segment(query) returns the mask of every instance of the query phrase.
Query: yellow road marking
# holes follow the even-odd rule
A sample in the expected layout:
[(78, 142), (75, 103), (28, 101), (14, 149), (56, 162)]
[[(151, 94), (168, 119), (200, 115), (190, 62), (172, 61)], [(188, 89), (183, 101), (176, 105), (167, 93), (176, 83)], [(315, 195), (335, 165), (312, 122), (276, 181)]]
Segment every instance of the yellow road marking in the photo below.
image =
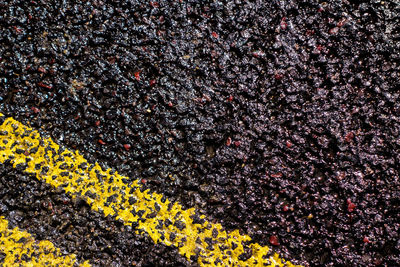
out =
[[(4, 219), (4, 217), (0, 216), (0, 252), (5, 254), (2, 266), (76, 266), (77, 264), (76, 256), (74, 254), (63, 256), (59, 248), (54, 247), (53, 243), (47, 240), (37, 241), (27, 232), (19, 230), (17, 227), (12, 229), (8, 229), (8, 221)], [(79, 265), (86, 267), (91, 266), (87, 261)]]
[(0, 163), (8, 162), (28, 173), (33, 174), (40, 180), (57, 187), (61, 187), (73, 197), (79, 196), (86, 200), (93, 210), (103, 212), (105, 216), (111, 215), (136, 229), (136, 233), (144, 231), (151, 237), (154, 242), (177, 247), (180, 254), (191, 260), (197, 260), (200, 266), (296, 266), (280, 257), (277, 253), (272, 253), (268, 246), (262, 246), (257, 243), (252, 242), (250, 237), (236, 230), (229, 233), (224, 230), (220, 224), (212, 223), (206, 220), (204, 215), (198, 215), (194, 208), (184, 210), (180, 204), (171, 202), (161, 194), (147, 190), (143, 191), (137, 180), (130, 182), (128, 178), (108, 169), (103, 171), (98, 163), (90, 164), (76, 151), (72, 151), (58, 145), (50, 138), (41, 137), (39, 132), (11, 118), (5, 118), (0, 112), (0, 119), (4, 121), (0, 127)]

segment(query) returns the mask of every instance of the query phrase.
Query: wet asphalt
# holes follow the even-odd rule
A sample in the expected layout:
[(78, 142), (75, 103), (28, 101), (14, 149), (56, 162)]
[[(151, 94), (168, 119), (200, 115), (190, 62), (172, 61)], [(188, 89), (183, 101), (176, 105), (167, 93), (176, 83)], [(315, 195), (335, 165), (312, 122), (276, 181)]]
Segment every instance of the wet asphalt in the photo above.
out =
[[(89, 160), (117, 170), (132, 179), (139, 179), (144, 186), (179, 202), (187, 208), (194, 207), (213, 221), (222, 223), (228, 230), (241, 229), (262, 245), (268, 245), (294, 263), (316, 266), (400, 266), (400, 189), (399, 170), (400, 140), (399, 64), (400, 50), (400, 4), (394, 1), (235, 1), (119, 1), (0, 1), (0, 111), (51, 136), (55, 141), (80, 152)], [(146, 235), (137, 236), (111, 218), (104, 218), (89, 209), (83, 202), (75, 201), (7, 165), (0, 165), (0, 212), (15, 226), (28, 230), (38, 238), (50, 240), (67, 252), (101, 266), (190, 266), (196, 263), (184, 260), (173, 248), (153, 244)]]

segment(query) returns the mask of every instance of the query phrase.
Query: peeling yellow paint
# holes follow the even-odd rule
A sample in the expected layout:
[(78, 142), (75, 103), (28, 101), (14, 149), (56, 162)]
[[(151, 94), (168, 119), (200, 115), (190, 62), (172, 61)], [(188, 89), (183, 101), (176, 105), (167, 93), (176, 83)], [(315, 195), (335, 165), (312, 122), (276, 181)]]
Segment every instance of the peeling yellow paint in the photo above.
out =
[[(76, 256), (74, 254), (63, 256), (60, 249), (55, 247), (51, 242), (46, 240), (42, 241), (36, 241), (28, 232), (22, 231), (17, 228), (9, 229), (8, 226), (8, 221), (4, 219), (4, 217), (0, 216), (0, 252), (4, 254), (4, 259), (1, 264), (6, 267), (17, 266), (77, 266)], [(86, 267), (91, 266), (87, 261), (78, 266)]]
[(11, 118), (6, 118), (0, 113), (0, 119), (5, 121), (0, 127), (0, 163), (8, 162), (15, 167), (23, 168), (25, 172), (33, 174), (39, 179), (56, 187), (61, 187), (73, 197), (79, 196), (85, 199), (93, 210), (103, 212), (105, 216), (111, 215), (129, 225), (133, 226), (137, 233), (146, 232), (154, 242), (177, 247), (180, 254), (191, 260), (197, 261), (200, 266), (296, 266), (291, 263), (280, 258), (278, 254), (271, 252), (269, 247), (252, 242), (250, 237), (236, 230), (229, 233), (219, 224), (212, 223), (206, 220), (204, 215), (199, 215), (194, 208), (184, 210), (179, 203), (172, 203), (161, 194), (142, 189), (137, 179), (130, 183), (130, 179), (110, 170), (103, 170), (98, 163), (92, 164), (88, 163), (78, 151), (72, 151), (58, 145), (50, 138), (42, 138), (38, 131), (32, 129)]

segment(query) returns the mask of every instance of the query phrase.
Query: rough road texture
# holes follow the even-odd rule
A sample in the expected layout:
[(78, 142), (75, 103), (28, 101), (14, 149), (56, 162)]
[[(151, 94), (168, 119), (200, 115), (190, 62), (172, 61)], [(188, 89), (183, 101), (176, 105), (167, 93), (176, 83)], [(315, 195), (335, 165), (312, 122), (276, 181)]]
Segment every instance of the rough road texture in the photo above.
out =
[(77, 253), (77, 258), (88, 260), (92, 266), (188, 266), (189, 264), (184, 258), (179, 255), (177, 250), (172, 247), (167, 247), (160, 244), (155, 245), (150, 237), (135, 234), (131, 227), (127, 227), (110, 216), (105, 219), (101, 214), (92, 211), (85, 201), (78, 198), (73, 200), (67, 195), (44, 183), (38, 181), (35, 177), (20, 173), (10, 166), (0, 166), (0, 173), (0, 212), (9, 222), (12, 227), (18, 226), (20, 228), (25, 229), (36, 237), (49, 240), (64, 253)]
[(143, 184), (189, 207), (195, 207), (229, 229), (241, 228), (261, 244), (269, 245), (293, 262), (312, 265), (381, 266), (400, 266), (400, 187), (399, 172), (400, 138), (399, 65), (400, 51), (399, 4), (394, 1), (285, 1), (253, 1), (244, 3), (216, 1), (197, 4), (193, 1), (29, 1), (22, 0), (0, 2), (0, 111), (48, 133), (58, 142), (86, 153), (84, 157), (101, 162), (132, 178), (141, 177)]

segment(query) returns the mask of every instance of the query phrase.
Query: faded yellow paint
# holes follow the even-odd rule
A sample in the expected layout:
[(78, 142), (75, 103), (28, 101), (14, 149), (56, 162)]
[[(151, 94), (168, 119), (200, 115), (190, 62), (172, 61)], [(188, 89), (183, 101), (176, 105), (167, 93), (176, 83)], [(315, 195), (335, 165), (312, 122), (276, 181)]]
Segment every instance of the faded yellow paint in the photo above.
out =
[(179, 203), (172, 203), (161, 194), (147, 190), (143, 190), (137, 180), (133, 181), (109, 169), (103, 170), (98, 163), (92, 164), (88, 163), (78, 151), (72, 151), (58, 145), (50, 138), (41, 137), (38, 131), (32, 129), (11, 118), (2, 117), (4, 121), (0, 127), (0, 163), (9, 162), (15, 167), (23, 168), (25, 172), (33, 174), (39, 179), (56, 187), (61, 187), (73, 197), (79, 196), (85, 199), (94, 210), (101, 212), (106, 216), (111, 215), (123, 221), (125, 225), (131, 225), (137, 233), (146, 232), (155, 243), (161, 242), (166, 245), (177, 247), (180, 254), (191, 260), (197, 261), (201, 266), (295, 266), (288, 261), (281, 259), (278, 254), (271, 252), (269, 247), (252, 242), (250, 237), (236, 230), (228, 233), (220, 224), (212, 223), (206, 220), (204, 215), (199, 215), (194, 208), (184, 210)]
[[(28, 232), (22, 231), (17, 228), (9, 229), (8, 226), (8, 221), (4, 219), (4, 217), (0, 216), (0, 252), (4, 254), (4, 259), (1, 264), (6, 267), (17, 266), (76, 266), (78, 265), (75, 254), (63, 256), (60, 249), (55, 247), (51, 242), (46, 240), (42, 241), (36, 241)], [(78, 266), (86, 267), (91, 266), (87, 261)]]

